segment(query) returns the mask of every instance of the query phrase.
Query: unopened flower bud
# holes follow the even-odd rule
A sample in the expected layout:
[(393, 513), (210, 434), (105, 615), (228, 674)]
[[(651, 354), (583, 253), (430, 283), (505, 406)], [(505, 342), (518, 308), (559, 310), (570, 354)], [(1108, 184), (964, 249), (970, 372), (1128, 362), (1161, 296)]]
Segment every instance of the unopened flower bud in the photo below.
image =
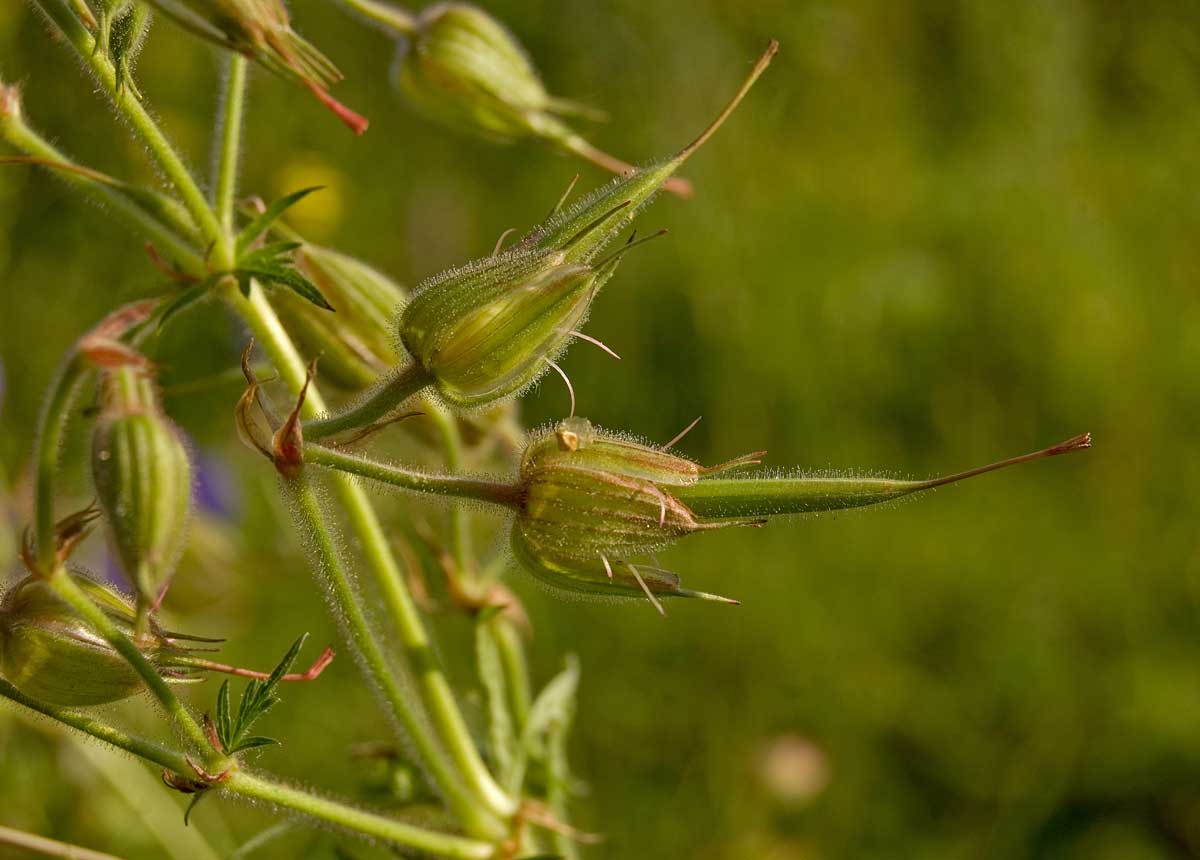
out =
[(466, 407), (488, 404), (518, 392), (538, 378), (569, 341), (573, 329), (584, 319), (602, 272), (587, 265), (559, 265), (537, 256), (516, 258), (499, 271), (489, 266), (481, 274), (469, 268), (435, 281), (414, 296), (400, 318), (399, 334), (407, 350), (433, 381), (441, 396), (452, 405)]
[(155, 7), (190, 31), (226, 48), (241, 53), (277, 74), (298, 81), (357, 134), (364, 133), (368, 121), (335, 100), (328, 92), (329, 87), (343, 78), (337, 67), (315, 47), (292, 29), (287, 9), (281, 0), (149, 0)]
[(297, 254), (298, 267), (317, 287), (336, 312), (317, 307), (310, 301), (286, 290), (273, 291), (270, 299), (305, 353), (320, 356), (321, 377), (343, 389), (358, 390), (369, 385), (398, 361), (395, 338), (395, 319), (405, 301), (405, 290), (377, 270), (354, 258), (320, 246), (305, 244)]
[[(484, 10), (468, 3), (446, 2), (432, 6), (413, 19), (393, 11), (392, 19), (404, 18), (396, 28), (402, 32), (393, 80), (408, 101), (426, 117), (466, 133), (503, 143), (531, 137), (580, 156), (608, 170), (620, 173), (633, 169), (631, 165), (597, 149), (562, 120), (566, 116), (603, 119), (605, 114), (571, 101), (550, 95), (524, 48), (504, 26)], [(690, 193), (690, 184), (677, 179), (670, 189), (683, 194)]]
[(104, 375), (102, 382), (102, 406), (92, 437), (92, 471), (99, 502), (104, 512), (111, 543), (126, 573), (135, 585), (140, 600), (148, 607), (156, 607), (169, 583), (184, 545), (190, 508), (192, 470), (187, 450), (178, 430), (162, 411), (154, 384), (142, 368), (120, 367)]

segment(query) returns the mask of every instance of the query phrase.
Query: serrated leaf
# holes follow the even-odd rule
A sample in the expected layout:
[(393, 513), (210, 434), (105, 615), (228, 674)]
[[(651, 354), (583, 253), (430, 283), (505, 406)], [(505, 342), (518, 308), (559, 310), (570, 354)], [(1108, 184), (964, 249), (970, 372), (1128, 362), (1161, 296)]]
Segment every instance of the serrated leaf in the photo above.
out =
[(261, 269), (256, 271), (252, 270), (243, 270), (266, 284), (276, 284), (284, 286), (290, 289), (319, 308), (333, 312), (334, 310), (317, 287), (295, 269)]
[(229, 690), (230, 682), (225, 679), (218, 691), (216, 712), (217, 716), (217, 733), (223, 747), (228, 751), (231, 740), (232, 730), (231, 710)]
[(236, 255), (240, 258), (247, 248), (260, 236), (289, 208), (314, 191), (320, 190), (323, 186), (313, 186), (288, 194), (270, 204), (263, 213), (255, 218), (239, 232), (235, 246)]
[(478, 671), (486, 693), (488, 712), (489, 743), (502, 784), (514, 790), (519, 787), (524, 770), (513, 718), (510, 712), (507, 680), (492, 626), (495, 622), (496, 612), (486, 610), (480, 615), (476, 625), (476, 655)]
[(228, 752), (232, 753), (241, 752), (256, 748), (267, 746), (280, 744), (281, 742), (273, 738), (262, 736), (250, 736), (239, 741), (236, 747)]
[(548, 754), (547, 737), (554, 725), (568, 725), (573, 717), (580, 671), (578, 658), (574, 655), (567, 655), (565, 668), (544, 687), (531, 706), (522, 735), (522, 744), (531, 757), (544, 762)]
[(252, 268), (261, 266), (265, 263), (273, 262), (278, 258), (289, 258), (285, 261), (291, 265), (290, 254), (302, 246), (302, 243), (293, 241), (280, 241), (267, 244), (239, 259), (237, 268)]

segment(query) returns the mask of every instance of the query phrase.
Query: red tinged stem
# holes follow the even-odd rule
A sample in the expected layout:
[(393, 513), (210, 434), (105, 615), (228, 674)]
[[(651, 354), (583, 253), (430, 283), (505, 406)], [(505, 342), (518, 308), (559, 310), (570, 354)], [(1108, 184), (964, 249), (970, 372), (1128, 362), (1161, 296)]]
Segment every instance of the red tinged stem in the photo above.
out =
[(369, 123), (368, 119), (355, 112), (338, 101), (326, 90), (316, 83), (305, 81), (305, 85), (315, 97), (330, 110), (353, 132), (357, 135), (361, 135), (367, 130)]
[[(222, 673), (239, 677), (260, 680), (267, 680), (271, 674), (229, 665), (188, 655), (175, 658), (170, 661), (173, 665)], [(336, 656), (332, 648), (326, 647), (310, 667), (304, 673), (291, 673), (283, 675), (281, 680), (288, 682), (305, 682), (317, 679)]]

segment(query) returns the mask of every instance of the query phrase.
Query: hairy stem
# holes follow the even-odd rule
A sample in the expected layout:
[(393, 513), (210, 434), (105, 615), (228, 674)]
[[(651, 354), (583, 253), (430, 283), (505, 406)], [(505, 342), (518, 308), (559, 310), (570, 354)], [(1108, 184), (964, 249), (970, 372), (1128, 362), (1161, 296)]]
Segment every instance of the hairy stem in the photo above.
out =
[[(387, 663), (387, 659), (370, 628), (333, 537), (326, 525), (326, 518), (311, 484), (302, 474), (284, 480), (285, 492), (290, 498), (320, 558), (320, 566), (342, 615), (353, 645), (360, 655), (373, 682), (380, 688), (394, 715), (411, 738), (422, 760), (426, 765), (434, 782), (444, 794), (448, 806), (467, 822), (478, 818), (471, 798), (413, 709), (405, 705), (405, 692), (396, 681)], [(486, 828), (489, 824), (485, 820), (475, 822), (478, 829)]]
[(437, 474), (375, 461), (361, 455), (313, 444), (306, 444), (304, 450), (305, 463), (328, 468), (371, 479), (417, 493), (453, 498), (471, 499), (512, 508), (519, 504), (521, 489), (515, 484), (451, 474)]
[(218, 772), (230, 765), (212, 747), (200, 725), (175, 694), (150, 661), (128, 637), (124, 635), (108, 616), (78, 585), (62, 566), (52, 572), (47, 580), (55, 592), (103, 638), (126, 659), (147, 687), (167, 712), (193, 748), (204, 754), (207, 762)]
[(494, 856), (495, 850), (491, 843), (431, 831), (321, 797), (243, 771), (233, 774), (224, 789), (241, 796), (255, 799), (311, 816), (358, 833), (434, 855), (461, 860), (485, 860)]
[(137, 737), (89, 716), (78, 710), (62, 708), (46, 704), (27, 696), (10, 683), (0, 677), (0, 696), (122, 750), (177, 773), (193, 774), (185, 754), (149, 740)]
[(203, 269), (201, 257), (172, 229), (181, 225), (168, 226), (111, 183), (111, 179), (79, 165), (25, 124), (11, 121), (0, 123), (4, 140), (17, 150), (49, 167), (56, 168), (59, 178), (82, 191), (117, 216), (128, 229), (150, 241), (160, 250), (179, 264)]
[(177, 191), (181, 200), (204, 235), (211, 241), (218, 241), (222, 235), (221, 227), (213, 210), (190, 172), (168, 139), (141, 103), (127, 93), (117, 94), (115, 69), (107, 56), (94, 50), (94, 38), (62, 0), (32, 0), (74, 49), (86, 68), (92, 73), (139, 140), (143, 143), (158, 166)]
[(314, 417), (304, 423), (304, 437), (316, 441), (348, 430), (368, 427), (398, 409), (406, 399), (419, 392), (430, 384), (431, 378), (418, 364), (414, 363), (397, 369), (388, 377), (372, 389), (359, 401), (340, 413), (324, 417)]
[(39, 570), (51, 571), (56, 565), (55, 519), (54, 508), (54, 482), (57, 472), (60, 450), (71, 407), (77, 396), (87, 370), (84, 359), (74, 350), (63, 365), (53, 383), (39, 419), (39, 428), (35, 443), (33, 492), (35, 556)]
[(234, 235), (234, 205), (240, 161), (240, 154), (248, 60), (240, 54), (233, 54), (229, 58), (226, 73), (225, 88), (223, 96), (220, 147), (217, 161), (214, 206), (223, 233), (222, 248), (223, 255), (227, 257), (232, 253), (228, 246)]
[[(493, 856), (495, 848), (489, 843), (433, 831), (407, 824), (327, 798), (317, 796), (259, 775), (236, 771), (214, 789), (289, 809), (362, 835), (386, 841), (400, 847), (460, 860), (484, 860)], [(194, 777), (195, 773), (185, 754), (134, 736), (77, 711), (47, 705), (26, 696), (6, 681), (0, 678), (0, 696), (95, 738), (181, 775)]]
[[(435, 729), (467, 783), (482, 802), (497, 815), (508, 817), (516, 811), (516, 803), (500, 789), (484, 764), (461, 714), (400, 569), (388, 544), (387, 537), (363, 488), (347, 476), (334, 477), (333, 488), (357, 538), (360, 542), (370, 571), (384, 596), (389, 615), (396, 627), (411, 669), (418, 680), (418, 689)], [(297, 394), (306, 378), (306, 366), (273, 310), (256, 285), (248, 299), (236, 291), (228, 292), (233, 305), (263, 345), (288, 387)], [(311, 386), (303, 407), (306, 416), (319, 414), (325, 407), (319, 393)], [(409, 708), (404, 701), (395, 703), (399, 709)], [(413, 667), (414, 657), (419, 657), (419, 667)]]
[[(460, 576), (469, 576), (474, 572), (474, 555), (471, 543), (470, 514), (463, 504), (451, 504), (449, 518), (452, 556)], [(463, 448), (461, 436), (454, 416), (435, 404), (431, 404), (429, 415), (434, 424), (442, 445), (444, 461), (447, 472), (456, 475), (463, 471)]]

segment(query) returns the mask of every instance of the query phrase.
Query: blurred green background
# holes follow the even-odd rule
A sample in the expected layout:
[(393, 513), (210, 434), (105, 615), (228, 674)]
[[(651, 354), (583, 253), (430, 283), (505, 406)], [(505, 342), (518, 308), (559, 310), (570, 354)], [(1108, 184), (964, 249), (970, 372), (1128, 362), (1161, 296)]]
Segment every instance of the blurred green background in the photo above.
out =
[[(1129, 860), (1200, 856), (1200, 454), (1193, 437), (1200, 412), (1200, 9), (1181, 2), (804, 2), (800, 0), (487, 0), (535, 56), (552, 91), (609, 109), (612, 122), (590, 130), (594, 142), (636, 162), (673, 152), (707, 121), (771, 35), (784, 45), (775, 64), (728, 126), (687, 167), (695, 199), (662, 198), (640, 221), (671, 234), (631, 256), (597, 303), (587, 330), (623, 355), (619, 364), (583, 344), (566, 358), (584, 416), (661, 441), (701, 413), (705, 418), (680, 448), (705, 463), (766, 447), (771, 465), (927, 474), (954, 470), (1094, 431), (1093, 451), (992, 476), (899, 507), (692, 538), (664, 558), (692, 586), (740, 597), (741, 608), (674, 602), (665, 621), (644, 605), (563, 602), (510, 574), (532, 617), (534, 674), (543, 682), (575, 651), (584, 674), (572, 755), (590, 791), (576, 802), (580, 825), (609, 835), (588, 857), (756, 860), (881, 857)], [(490, 251), (500, 232), (539, 221), (578, 169), (586, 190), (606, 177), (535, 146), (492, 147), (427, 124), (399, 103), (389, 86), (390, 42), (326, 1), (295, 0), (293, 18), (348, 74), (337, 95), (372, 119), (369, 133), (357, 140), (296, 87), (255, 73), (242, 188), (269, 198), (308, 184), (324, 184), (292, 222), (309, 236), (365, 258), (407, 284)], [(25, 522), (32, 426), (43, 389), (67, 345), (114, 304), (162, 288), (137, 241), (44, 174), (4, 166), (0, 171), (0, 352), (5, 376), (0, 442), (14, 525)], [(172, 624), (228, 637), (231, 660), (270, 665), (299, 631), (337, 638), (263, 466), (232, 437), (233, 384), (173, 398), (170, 409), (194, 439), (227, 520), (207, 519), (171, 598)], [(0, 707), (0, 822), (142, 859), (163, 856), (128, 804), (165, 802), (139, 768), (75, 746)], [(155, 178), (87, 80), (24, 4), (0, 5), (0, 77), (24, 82), (28, 119), (87, 165), (150, 182)], [(269, 722), (286, 746), (262, 755), (262, 766), (332, 791), (356, 793), (369, 778), (351, 748), (388, 732), (347, 656), (314, 686), (292, 690)], [(212, 51), (157, 23), (140, 66), (143, 91), (193, 165), (206, 167), (220, 63)], [(158, 356), (177, 381), (232, 368), (245, 334), (215, 307), (177, 324)], [(192, 821), (223, 852), (271, 822), (265, 810), (207, 801)], [(375, 856), (354, 842), (302, 827), (254, 857)], [(475, 691), (468, 623), (447, 613), (436, 621), (459, 688)], [(521, 403), (528, 426), (565, 414), (566, 393), (553, 377)], [(385, 503), (439, 526), (445, 510), (389, 497)], [(145, 702), (109, 709), (118, 718), (146, 722)], [(173, 796), (162, 826), (179, 833)], [(205, 708), (213, 685), (188, 693)]]

